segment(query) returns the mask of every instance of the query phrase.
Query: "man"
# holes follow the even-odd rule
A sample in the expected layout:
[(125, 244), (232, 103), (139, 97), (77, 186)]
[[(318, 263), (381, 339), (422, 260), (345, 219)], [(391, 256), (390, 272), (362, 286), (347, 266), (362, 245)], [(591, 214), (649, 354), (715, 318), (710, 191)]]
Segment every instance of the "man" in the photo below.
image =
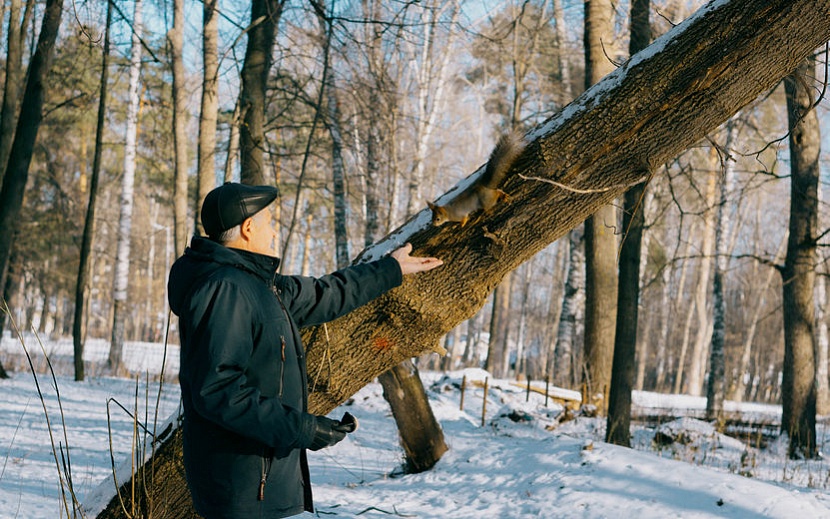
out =
[(208, 238), (194, 237), (190, 246), (171, 268), (168, 284), (170, 307), (179, 318), (181, 342), (180, 383), (184, 409), (183, 448), (186, 477), (196, 511), (206, 518), (279, 518), (313, 510), (306, 449), (316, 450), (339, 443), (357, 424), (348, 420), (338, 421), (307, 413), (307, 380), (305, 354), (298, 329), (332, 320), (368, 302), (401, 283), (403, 275), (429, 270), (443, 264), (439, 259), (411, 257), (409, 244), (381, 260), (347, 268), (320, 278), (278, 275), (277, 237), (270, 206), (279, 193), (275, 187), (226, 183), (207, 194), (201, 210), (201, 220)]

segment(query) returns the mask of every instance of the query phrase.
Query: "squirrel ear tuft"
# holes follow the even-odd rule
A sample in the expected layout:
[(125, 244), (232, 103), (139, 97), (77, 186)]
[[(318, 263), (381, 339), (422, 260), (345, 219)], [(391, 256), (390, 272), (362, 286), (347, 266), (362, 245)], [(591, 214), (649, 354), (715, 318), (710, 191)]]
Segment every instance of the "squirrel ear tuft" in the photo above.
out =
[(433, 203), (428, 201), (426, 202), (429, 208), (430, 209), (434, 211), (435, 210), (437, 206)]

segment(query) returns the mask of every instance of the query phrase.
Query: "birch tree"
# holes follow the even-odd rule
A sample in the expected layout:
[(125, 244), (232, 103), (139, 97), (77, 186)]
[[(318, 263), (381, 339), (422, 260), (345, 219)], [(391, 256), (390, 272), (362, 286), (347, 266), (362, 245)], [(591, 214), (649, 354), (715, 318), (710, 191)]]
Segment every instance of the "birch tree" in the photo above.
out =
[(556, 335), (554, 352), (550, 359), (546, 372), (556, 384), (572, 388), (576, 386), (579, 376), (574, 360), (574, 345), (580, 331), (578, 325), (580, 323), (584, 306), (584, 271), (585, 265), (583, 231), (585, 226), (580, 226), (568, 232), (568, 264), (561, 311)]
[(729, 206), (734, 180), (736, 163), (730, 152), (736, 140), (737, 134), (736, 118), (734, 118), (727, 123), (723, 163), (723, 176), (720, 182), (719, 202), (717, 208), (715, 240), (715, 266), (713, 278), (713, 325), (709, 361), (709, 374), (707, 384), (707, 398), (706, 415), (708, 420), (718, 420), (722, 419), (726, 388), (725, 373), (726, 298), (724, 291), (724, 278), (728, 267), (729, 229), (732, 220)]
[(120, 200), (120, 213), (118, 229), (113, 295), (113, 318), (111, 342), (108, 358), (107, 367), (114, 375), (121, 371), (125, 320), (129, 307), (127, 303), (127, 293), (129, 281), (130, 253), (134, 195), (134, 190), (137, 150), (138, 121), (140, 102), (140, 78), (142, 49), (141, 36), (143, 25), (142, 0), (135, 0), (131, 43), (129, 77), (123, 170)]

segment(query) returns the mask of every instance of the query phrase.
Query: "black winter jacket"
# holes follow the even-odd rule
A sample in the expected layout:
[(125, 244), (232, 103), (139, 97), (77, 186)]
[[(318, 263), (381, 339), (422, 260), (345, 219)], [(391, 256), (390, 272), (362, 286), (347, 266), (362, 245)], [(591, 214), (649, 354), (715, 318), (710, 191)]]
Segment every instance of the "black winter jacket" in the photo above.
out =
[(179, 375), (184, 411), (184, 462), (188, 484), (196, 511), (205, 517), (284, 517), (313, 510), (305, 449), (311, 445), (316, 418), (307, 412), (307, 373), (299, 328), (330, 321), (362, 305), (402, 282), (400, 267), (394, 258), (388, 257), (372, 263), (350, 267), (320, 278), (277, 275), (278, 259), (226, 247), (197, 236), (183, 255), (173, 264), (168, 281), (170, 306), (180, 320), (181, 354)]

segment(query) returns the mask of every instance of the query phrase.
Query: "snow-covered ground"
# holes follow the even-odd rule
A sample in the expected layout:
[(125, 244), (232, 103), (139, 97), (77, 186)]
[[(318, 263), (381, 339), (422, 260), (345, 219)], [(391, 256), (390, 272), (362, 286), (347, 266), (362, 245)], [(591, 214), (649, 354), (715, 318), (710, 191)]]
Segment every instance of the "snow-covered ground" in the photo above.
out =
[[(656, 430), (638, 426), (633, 429), (634, 450), (602, 443), (605, 421), (587, 416), (560, 423), (561, 407), (551, 402), (546, 408), (543, 395), (532, 393), (527, 403), (525, 391), (508, 381), (490, 381), (485, 426), (481, 425), (483, 388), (469, 384), (464, 399), (464, 410), (459, 409), (461, 372), (448, 374), (421, 373), (450, 449), (433, 470), (417, 475), (400, 475), (401, 456), (395, 425), (378, 384), (368, 385), (331, 415), (337, 417), (347, 410), (360, 419), (360, 429), (333, 448), (309, 454), (316, 502), (320, 517), (517, 518), (703, 518), (712, 517), (745, 518), (770, 517), (804, 519), (830, 517), (830, 465), (824, 461), (792, 462), (784, 457), (785, 445), (774, 443), (763, 451), (715, 433), (707, 423), (687, 418), (661, 426), (667, 436), (682, 432), (681, 440), (657, 450), (652, 445)], [(93, 490), (112, 486), (111, 445), (116, 466), (129, 457), (133, 440), (133, 420), (118, 404), (131, 411), (137, 408), (140, 421), (151, 429), (159, 385), (144, 379), (91, 378), (81, 384), (64, 375), (56, 380), (65, 423), (64, 429), (54, 385), (48, 375), (39, 375), (59, 461), (69, 453), (73, 486), (79, 501), (94, 512), (100, 505)], [(31, 373), (19, 372), (0, 384), (0, 518), (65, 518), (57, 468), (42, 406)], [(637, 393), (634, 402), (641, 407), (699, 408), (701, 399)], [(163, 385), (158, 413), (162, 421), (178, 409), (178, 386)], [(468, 381), (485, 376), (480, 370), (466, 370)], [(824, 427), (818, 432), (825, 451), (830, 444)], [(775, 413), (775, 407), (759, 406), (757, 411)]]

